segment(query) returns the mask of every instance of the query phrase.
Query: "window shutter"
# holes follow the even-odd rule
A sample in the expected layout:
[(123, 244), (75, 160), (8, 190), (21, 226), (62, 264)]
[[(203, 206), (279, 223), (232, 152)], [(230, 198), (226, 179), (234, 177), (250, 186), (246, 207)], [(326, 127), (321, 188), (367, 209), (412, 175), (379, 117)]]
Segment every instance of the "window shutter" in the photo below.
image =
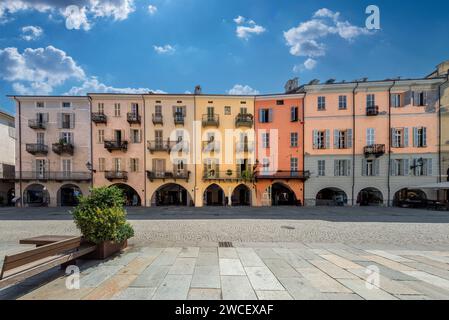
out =
[(426, 147), (427, 145), (427, 128), (425, 127), (422, 128), (423, 132), (423, 146)]
[(414, 91), (412, 91), (413, 106), (417, 106), (419, 101), (418, 100), (418, 93)]
[(352, 140), (353, 138), (352, 133), (352, 129), (348, 129), (347, 132), (347, 141), (346, 143), (348, 148), (352, 148)]
[(403, 162), (404, 163), (403, 170), (403, 174), (404, 176), (408, 176), (409, 175), (410, 167), (409, 163), (409, 159), (404, 159)]
[(395, 159), (391, 159), (390, 162), (390, 175), (392, 176), (396, 176), (396, 166), (397, 164)]
[(375, 176), (379, 176), (380, 174), (380, 161), (379, 159), (375, 159), (374, 162), (374, 174)]
[(418, 128), (414, 127), (413, 128), (413, 146), (416, 147), (418, 146)]
[(268, 122), (272, 122), (273, 120), (273, 110), (271, 109), (269, 109), (268, 116)]
[(43, 117), (44, 117), (45, 122), (47, 122), (48, 124), (49, 118), (49, 113), (45, 113)]
[(362, 159), (362, 176), (366, 176), (367, 174), (367, 161), (366, 159)]
[(260, 109), (259, 112), (259, 122), (262, 122), (260, 123), (264, 122), (263, 119), (263, 109)]
[(75, 125), (75, 114), (73, 113), (71, 114), (70, 115), (70, 128), (73, 129), (74, 129)]
[(313, 149), (317, 149), (318, 145), (318, 132), (317, 130), (313, 130)]
[(408, 90), (410, 91), (405, 92), (404, 100), (403, 104), (404, 106), (409, 105), (411, 104), (412, 96), (412, 91)]
[(427, 92), (427, 104), (430, 110), (431, 109), (435, 109), (437, 103), (439, 98), (438, 90), (431, 90)]
[(425, 175), (429, 176), (432, 176), (433, 175), (432, 158), (428, 158), (427, 160), (426, 158), (427, 170), (427, 174)]
[(398, 147), (397, 142), (395, 138), (395, 128), (392, 128), (391, 131), (391, 143), (392, 147)]
[(58, 128), (61, 129), (62, 129), (62, 113), (58, 113), (57, 116)]
[(408, 147), (409, 145), (409, 128), (405, 127), (407, 128), (404, 128), (404, 147)]
[(74, 138), (75, 133), (73, 131), (70, 135), (71, 142), (73, 146), (75, 145)]
[(339, 162), (338, 160), (334, 160), (334, 176), (338, 176)]
[(347, 176), (351, 176), (351, 160), (346, 160), (347, 166), (346, 170), (346, 174)]
[(396, 104), (396, 94), (391, 94), (390, 99), (390, 103), (392, 107), (397, 107)]
[(174, 116), (176, 112), (176, 106), (172, 106), (173, 114)]
[(333, 144), (335, 149), (338, 149), (339, 135), (339, 130), (335, 129), (334, 130), (334, 139)]
[(186, 115), (186, 106), (183, 106), (182, 109), (182, 114), (184, 118)]
[(326, 138), (325, 136), (326, 142), (326, 149), (330, 149), (330, 131), (328, 128), (326, 131)]
[(428, 100), (428, 96), (427, 98), (428, 93), (429, 92), (425, 91), (423, 93), (423, 105), (426, 106), (427, 106)]
[(370, 138), (369, 140), (370, 132), (370, 128), (367, 128), (366, 131), (366, 146), (369, 146), (370, 144)]

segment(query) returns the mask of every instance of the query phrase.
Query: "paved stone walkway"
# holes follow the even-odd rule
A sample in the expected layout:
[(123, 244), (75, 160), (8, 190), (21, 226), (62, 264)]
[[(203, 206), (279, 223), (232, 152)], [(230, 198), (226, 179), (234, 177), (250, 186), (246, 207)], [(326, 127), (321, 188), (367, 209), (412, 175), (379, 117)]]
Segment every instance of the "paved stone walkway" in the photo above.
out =
[[(279, 243), (241, 243), (232, 247), (221, 248), (216, 242), (200, 246), (163, 246), (156, 244), (143, 247), (131, 247), (123, 253), (106, 261), (89, 261), (81, 263), (80, 290), (70, 290), (66, 288), (66, 277), (62, 271), (54, 269), (15, 286), (0, 291), (0, 299), (208, 299), (239, 299), (243, 300), (264, 299), (403, 299), (449, 299), (449, 249), (438, 248), (413, 250), (389, 246), (370, 247), (335, 243), (329, 244)], [(379, 270), (379, 283), (365, 280), (373, 279), (368, 270)]]

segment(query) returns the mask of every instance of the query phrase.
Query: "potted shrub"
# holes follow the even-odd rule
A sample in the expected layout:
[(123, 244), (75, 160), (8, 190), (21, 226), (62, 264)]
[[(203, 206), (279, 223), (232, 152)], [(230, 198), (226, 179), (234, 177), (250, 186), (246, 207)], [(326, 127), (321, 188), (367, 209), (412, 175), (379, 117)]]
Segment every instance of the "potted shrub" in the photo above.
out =
[(125, 200), (122, 192), (118, 187), (107, 187), (95, 188), (91, 190), (91, 194), (87, 196), (79, 198), (79, 203), (72, 213), (76, 225), (80, 230), (86, 241), (97, 244), (97, 251), (89, 258), (98, 259), (104, 259), (126, 248), (128, 239), (134, 236), (134, 231), (132, 227), (126, 220), (126, 212), (124, 208), (124, 204)]

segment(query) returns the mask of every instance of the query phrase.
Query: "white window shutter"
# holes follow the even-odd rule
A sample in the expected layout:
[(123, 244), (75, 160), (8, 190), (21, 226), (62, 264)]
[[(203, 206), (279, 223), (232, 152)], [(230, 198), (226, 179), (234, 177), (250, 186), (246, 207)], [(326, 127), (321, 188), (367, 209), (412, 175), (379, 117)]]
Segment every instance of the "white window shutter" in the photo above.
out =
[(409, 128), (405, 127), (407, 128), (404, 128), (404, 147), (408, 147), (409, 145)]

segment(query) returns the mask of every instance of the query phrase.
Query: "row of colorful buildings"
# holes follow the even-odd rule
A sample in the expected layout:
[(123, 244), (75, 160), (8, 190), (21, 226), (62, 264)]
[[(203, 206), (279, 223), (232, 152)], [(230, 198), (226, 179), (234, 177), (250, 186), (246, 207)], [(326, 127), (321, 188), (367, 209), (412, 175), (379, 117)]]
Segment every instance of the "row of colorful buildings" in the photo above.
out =
[(273, 206), (278, 205), (394, 205), (408, 201), (412, 203), (446, 196), (431, 189), (420, 189), (419, 186), (446, 180), (449, 163), (449, 117), (448, 61), (439, 65), (436, 71), (422, 79), (389, 79), (378, 81), (359, 80), (350, 82), (314, 81), (300, 86), (296, 80), (289, 81), (283, 94), (250, 96), (216, 95), (204, 94), (198, 86), (193, 94), (113, 94), (93, 93), (83, 97), (57, 96), (11, 96), (16, 102), (16, 152), (15, 175), (9, 179), (14, 182), (16, 198), (22, 206), (60, 206), (76, 204), (78, 194), (88, 194), (90, 187), (116, 185), (124, 190), (128, 205), (143, 206), (182, 205), (186, 206), (231, 205)]

